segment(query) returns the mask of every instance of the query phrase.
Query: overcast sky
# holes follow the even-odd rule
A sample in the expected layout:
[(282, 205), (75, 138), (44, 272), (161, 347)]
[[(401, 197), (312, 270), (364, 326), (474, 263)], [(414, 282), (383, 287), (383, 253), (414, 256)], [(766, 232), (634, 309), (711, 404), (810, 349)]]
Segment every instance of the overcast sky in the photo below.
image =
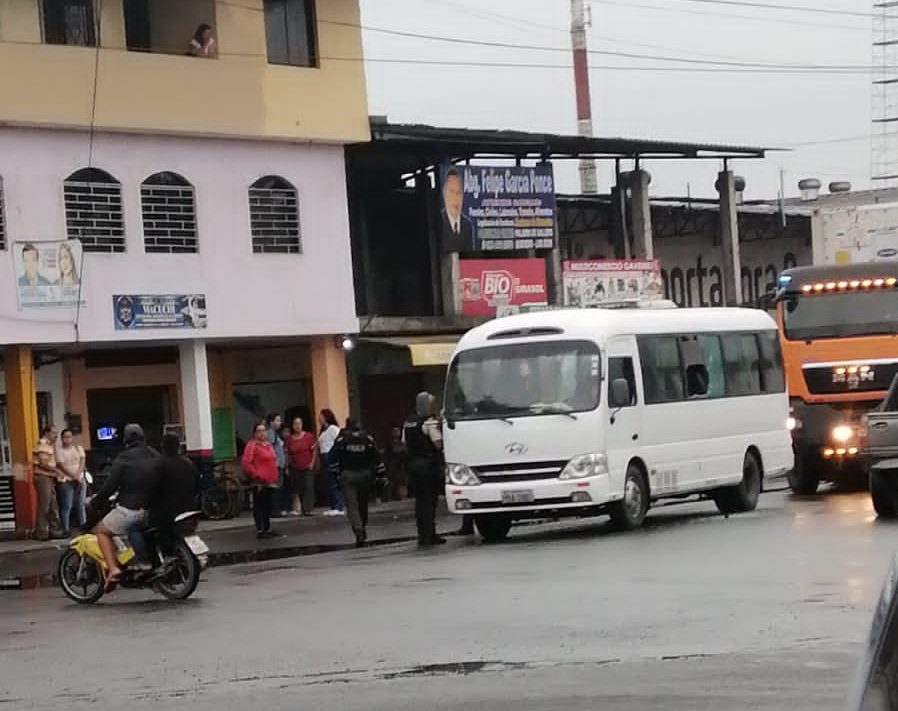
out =
[[(392, 122), (416, 122), (455, 127), (506, 128), (576, 133), (576, 121), (572, 70), (568, 68), (482, 67), (483, 63), (570, 65), (570, 0), (361, 0), (370, 112), (387, 115)], [(733, 168), (748, 180), (747, 198), (776, 198), (780, 168), (785, 169), (786, 194), (795, 194), (800, 177), (818, 177), (825, 184), (836, 179), (849, 179), (855, 188), (870, 188), (870, 75), (693, 72), (619, 69), (628, 66), (666, 68), (685, 65), (663, 61), (594, 54), (590, 55), (593, 111), (596, 135), (684, 140), (698, 142), (791, 147), (792, 153), (771, 153), (765, 161), (737, 161)], [(870, 17), (727, 6), (706, 0), (603, 0), (591, 2), (592, 26), (588, 31), (589, 49), (692, 59), (790, 64), (870, 66), (872, 28)], [(712, 161), (649, 164), (653, 195), (686, 195), (688, 182), (693, 196), (712, 196), (719, 163)], [(870, 13), (870, 0), (767, 0), (774, 4)], [(386, 34), (372, 28), (451, 38), (513, 44), (514, 48), (487, 47)], [(575, 168), (559, 170), (560, 191), (578, 191)], [(482, 66), (437, 66), (420, 64), (421, 60), (467, 61)], [(600, 185), (606, 189), (611, 179), (611, 164), (600, 165)], [(519, 45), (556, 48), (562, 51), (526, 50)], [(387, 58), (417, 60), (411, 63), (383, 63)], [(850, 138), (857, 139), (814, 145), (797, 144)]]

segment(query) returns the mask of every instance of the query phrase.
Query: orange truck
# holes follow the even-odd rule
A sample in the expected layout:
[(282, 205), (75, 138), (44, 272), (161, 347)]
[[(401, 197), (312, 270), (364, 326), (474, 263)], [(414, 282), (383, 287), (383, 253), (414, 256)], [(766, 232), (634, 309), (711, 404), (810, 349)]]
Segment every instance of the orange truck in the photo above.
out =
[(777, 297), (777, 313), (791, 405), (790, 424), (796, 463), (788, 478), (791, 488), (798, 494), (814, 494), (821, 481), (836, 481), (850, 471), (859, 471), (857, 464), (861, 420), (865, 413), (881, 402), (898, 370), (898, 261), (872, 262), (803, 267), (786, 270), (780, 276)]

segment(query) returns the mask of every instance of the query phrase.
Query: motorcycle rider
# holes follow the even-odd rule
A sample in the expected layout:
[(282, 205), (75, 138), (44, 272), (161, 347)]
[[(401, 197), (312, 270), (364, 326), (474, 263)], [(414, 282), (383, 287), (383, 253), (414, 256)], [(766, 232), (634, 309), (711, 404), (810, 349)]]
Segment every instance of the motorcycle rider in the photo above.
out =
[(346, 427), (337, 438), (331, 451), (329, 458), (331, 471), (338, 479), (344, 493), (347, 515), (356, 538), (356, 548), (364, 547), (367, 539), (368, 505), (372, 476), (384, 477), (385, 469), (378, 450), (372, 437), (365, 432), (356, 421), (351, 418), (346, 421)]
[(147, 445), (143, 428), (138, 424), (131, 423), (125, 426), (123, 433), (124, 449), (113, 462), (109, 477), (95, 496), (91, 497), (90, 503), (109, 504), (109, 498), (117, 492), (118, 496), (115, 506), (94, 529), (107, 566), (106, 589), (112, 589), (121, 577), (122, 572), (118, 564), (113, 536), (129, 536), (139, 560), (146, 569), (150, 567), (146, 561), (146, 548), (142, 532), (148, 499), (156, 484), (156, 464), (159, 457), (158, 453)]
[(418, 394), (416, 398), (416, 416), (405, 422), (403, 430), (403, 438), (408, 448), (409, 466), (410, 477), (415, 487), (415, 505), (419, 546), (430, 546), (446, 543), (446, 539), (437, 535), (435, 517), (440, 492), (443, 487), (443, 441), (440, 423), (435, 415), (436, 407), (436, 398), (430, 393), (425, 391)]
[[(155, 462), (154, 488), (149, 495), (147, 503), (147, 526), (158, 529), (157, 539), (164, 554), (171, 549), (174, 538), (174, 520), (177, 515), (194, 509), (196, 502), (196, 494), (199, 490), (200, 478), (198, 470), (188, 458), (181, 455), (181, 441), (176, 435), (167, 434), (162, 437), (162, 455)], [(150, 556), (155, 562), (157, 556)]]

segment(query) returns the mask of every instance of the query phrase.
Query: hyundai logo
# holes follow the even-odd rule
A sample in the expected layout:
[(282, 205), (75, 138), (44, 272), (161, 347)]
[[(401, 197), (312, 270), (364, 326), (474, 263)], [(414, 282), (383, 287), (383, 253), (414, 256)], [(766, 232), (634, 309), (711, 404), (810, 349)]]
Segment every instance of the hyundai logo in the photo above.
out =
[(519, 442), (513, 442), (505, 445), (505, 450), (508, 454), (517, 455), (522, 455), (528, 451), (528, 447), (524, 444)]

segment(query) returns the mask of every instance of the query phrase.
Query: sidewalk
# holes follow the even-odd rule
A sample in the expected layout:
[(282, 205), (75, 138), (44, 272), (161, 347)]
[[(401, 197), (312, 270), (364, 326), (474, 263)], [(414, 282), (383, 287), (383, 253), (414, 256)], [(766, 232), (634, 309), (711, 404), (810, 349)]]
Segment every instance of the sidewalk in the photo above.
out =
[[(238, 518), (221, 521), (200, 521), (199, 533), (210, 548), (210, 564), (214, 566), (298, 556), (351, 548), (354, 544), (354, 538), (346, 516), (324, 516), (324, 509), (319, 509), (313, 517), (294, 517), (273, 519), (273, 530), (283, 534), (281, 538), (257, 540), (251, 513), (245, 512)], [(0, 581), (11, 578), (44, 578), (43, 582), (54, 573), (56, 563), (67, 542), (59, 540), (45, 542), (22, 540), (0, 542)], [(416, 540), (414, 500), (372, 505), (369, 512), (368, 542), (372, 545)], [(449, 515), (441, 499), (437, 521), (438, 529), (446, 533), (457, 529), (461, 519)], [(32, 585), (41, 583), (32, 579)]]

